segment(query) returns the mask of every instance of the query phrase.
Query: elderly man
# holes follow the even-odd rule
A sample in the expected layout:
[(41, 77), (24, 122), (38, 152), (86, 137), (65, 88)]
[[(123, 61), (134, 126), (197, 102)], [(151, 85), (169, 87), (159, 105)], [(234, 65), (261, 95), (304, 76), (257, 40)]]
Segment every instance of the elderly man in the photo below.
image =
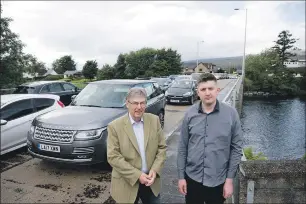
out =
[(242, 132), (238, 112), (233, 108), (224, 103), (218, 101), (217, 96), (219, 92), (217, 85), (217, 80), (213, 74), (208, 73), (200, 76), (198, 83), (198, 95), (201, 100), (190, 108), (186, 113), (183, 120), (181, 131), (180, 140), (178, 148), (178, 168), (179, 184), (178, 182), (179, 191), (185, 196), (187, 204), (203, 203), (210, 204), (219, 204), (224, 203), (225, 199), (231, 196), (233, 192), (233, 179), (235, 175), (242, 156)]
[(117, 203), (137, 203), (140, 198), (143, 204), (160, 203), (160, 195), (159, 195), (161, 186), (160, 179), (161, 172), (166, 156), (166, 144), (160, 122), (158, 117), (149, 113), (145, 113), (147, 96), (146, 91), (142, 88), (131, 88), (128, 93), (126, 99), (126, 105), (128, 110), (127, 114), (115, 120), (108, 125), (107, 156), (109, 164), (113, 167), (111, 182), (111, 195)]

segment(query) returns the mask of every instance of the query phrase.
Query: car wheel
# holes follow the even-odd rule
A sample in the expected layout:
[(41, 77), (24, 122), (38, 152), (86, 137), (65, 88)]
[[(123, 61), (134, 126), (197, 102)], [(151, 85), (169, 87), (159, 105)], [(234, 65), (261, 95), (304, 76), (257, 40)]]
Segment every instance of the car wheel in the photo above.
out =
[(163, 111), (161, 112), (160, 112), (158, 116), (160, 121), (161, 127), (164, 128), (164, 118), (165, 116)]

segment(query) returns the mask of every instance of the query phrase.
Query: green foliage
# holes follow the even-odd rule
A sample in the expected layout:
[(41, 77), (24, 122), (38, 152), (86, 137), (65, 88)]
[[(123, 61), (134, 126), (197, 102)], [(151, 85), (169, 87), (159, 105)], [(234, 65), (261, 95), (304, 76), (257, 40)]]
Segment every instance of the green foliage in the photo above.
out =
[(102, 69), (98, 70), (97, 76), (97, 80), (102, 80), (113, 79), (115, 75), (115, 69), (111, 66), (108, 64), (104, 64), (106, 65), (103, 65)]
[[(292, 56), (288, 51), (288, 49), (292, 48), (294, 43), (295, 43), (295, 39), (291, 39), (291, 34), (287, 31), (283, 31), (279, 36), (279, 40), (275, 43), (280, 47), (274, 46), (273, 48), (265, 50), (259, 54), (255, 55), (248, 55), (246, 59), (246, 77), (244, 85), (245, 90), (250, 91), (261, 91), (279, 95), (289, 95), (293, 96), (302, 94), (301, 87), (306, 87), (305, 78), (300, 79), (293, 77), (294, 71), (293, 71), (282, 66), (284, 59), (288, 59), (288, 57)], [(279, 43), (282, 43), (285, 42), (285, 46), (281, 47)]]
[(306, 161), (306, 152), (303, 157), (301, 158)]
[(128, 78), (125, 72), (127, 66), (126, 63), (126, 54), (124, 54), (120, 53), (117, 60), (116, 64), (114, 66), (115, 73), (114, 74), (114, 78), (119, 79), (123, 79)]
[(108, 65), (104, 65), (102, 69), (98, 71), (97, 79), (101, 80), (114, 78), (121, 79), (126, 78), (147, 77), (167, 75), (174, 74), (178, 74), (182, 71), (181, 56), (175, 50), (169, 49), (164, 49), (142, 48), (142, 49), (124, 54), (121, 53), (118, 57), (116, 64), (112, 67)]
[(82, 72), (85, 78), (92, 79), (97, 75), (98, 68), (98, 64), (97, 62), (92, 60), (89, 60), (84, 64)]
[(12, 18), (7, 18), (2, 16), (2, 11), (1, 9), (0, 34), (1, 39), (0, 44), (1, 49), (0, 50), (0, 59), (1, 63), (0, 80), (0, 88), (6, 88), (14, 86), (17, 84), (22, 82), (23, 66), (23, 49), (25, 45), (23, 44), (16, 33), (12, 32), (9, 26), (12, 21)]
[(45, 77), (44, 80), (50, 81), (63, 79), (64, 76), (62, 75), (49, 75)]
[(254, 154), (253, 151), (252, 147), (247, 147), (249, 148), (245, 148), (243, 149), (246, 159), (249, 160), (267, 160), (267, 156), (266, 158), (262, 152), (261, 152), (257, 154)]
[(23, 61), (24, 71), (28, 73), (33, 74), (35, 76), (40, 76), (44, 75), (47, 71), (46, 66), (45, 68), (45, 63), (38, 61), (38, 59), (34, 56), (30, 54), (28, 54), (23, 56)]
[(295, 49), (294, 45), (298, 39), (293, 38), (291, 33), (287, 30), (284, 30), (280, 32), (278, 36), (278, 40), (277, 41), (273, 41), (276, 43), (274, 47), (271, 48), (274, 49), (278, 55), (280, 59), (281, 65), (283, 68), (284, 61), (288, 60), (291, 57), (296, 55), (290, 52), (289, 52), (292, 48)]
[(56, 73), (60, 74), (64, 74), (65, 71), (72, 71), (76, 70), (76, 64), (74, 60), (73, 60), (71, 55), (65, 55), (67, 56), (63, 56), (60, 58), (55, 60), (52, 64), (52, 68)]

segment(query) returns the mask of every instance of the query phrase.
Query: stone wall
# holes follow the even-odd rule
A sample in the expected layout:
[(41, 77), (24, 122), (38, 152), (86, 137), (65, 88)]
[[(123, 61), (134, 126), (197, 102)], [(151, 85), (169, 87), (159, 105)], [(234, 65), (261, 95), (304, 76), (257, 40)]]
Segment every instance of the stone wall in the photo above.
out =
[(244, 161), (241, 163), (239, 175), (239, 203), (306, 203), (306, 162), (302, 160), (277, 160), (272, 161)]

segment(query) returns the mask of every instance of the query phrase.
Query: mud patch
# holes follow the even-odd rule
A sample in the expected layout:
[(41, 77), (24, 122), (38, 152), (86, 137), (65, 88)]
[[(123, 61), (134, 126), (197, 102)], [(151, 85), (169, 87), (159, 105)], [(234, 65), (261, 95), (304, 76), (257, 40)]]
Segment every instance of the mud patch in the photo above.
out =
[(116, 202), (111, 196), (102, 204), (116, 204)]
[[(106, 186), (96, 185), (92, 184), (88, 184), (84, 189), (84, 192), (83, 193), (86, 198), (98, 198), (100, 194), (104, 192), (106, 190)], [(78, 197), (82, 197), (80, 196), (82, 195), (78, 196)]]
[(26, 183), (22, 183), (11, 179), (4, 179), (4, 180), (12, 183), (20, 184), (24, 184)]
[(95, 180), (99, 182), (101, 182), (105, 181), (110, 182), (111, 180), (111, 173), (107, 172), (104, 173), (97, 177), (91, 178), (91, 180)]
[(58, 186), (53, 184), (39, 184), (34, 186), (37, 187), (46, 189), (50, 189), (54, 191), (57, 191), (59, 187), (60, 189), (61, 187), (62, 186)]

